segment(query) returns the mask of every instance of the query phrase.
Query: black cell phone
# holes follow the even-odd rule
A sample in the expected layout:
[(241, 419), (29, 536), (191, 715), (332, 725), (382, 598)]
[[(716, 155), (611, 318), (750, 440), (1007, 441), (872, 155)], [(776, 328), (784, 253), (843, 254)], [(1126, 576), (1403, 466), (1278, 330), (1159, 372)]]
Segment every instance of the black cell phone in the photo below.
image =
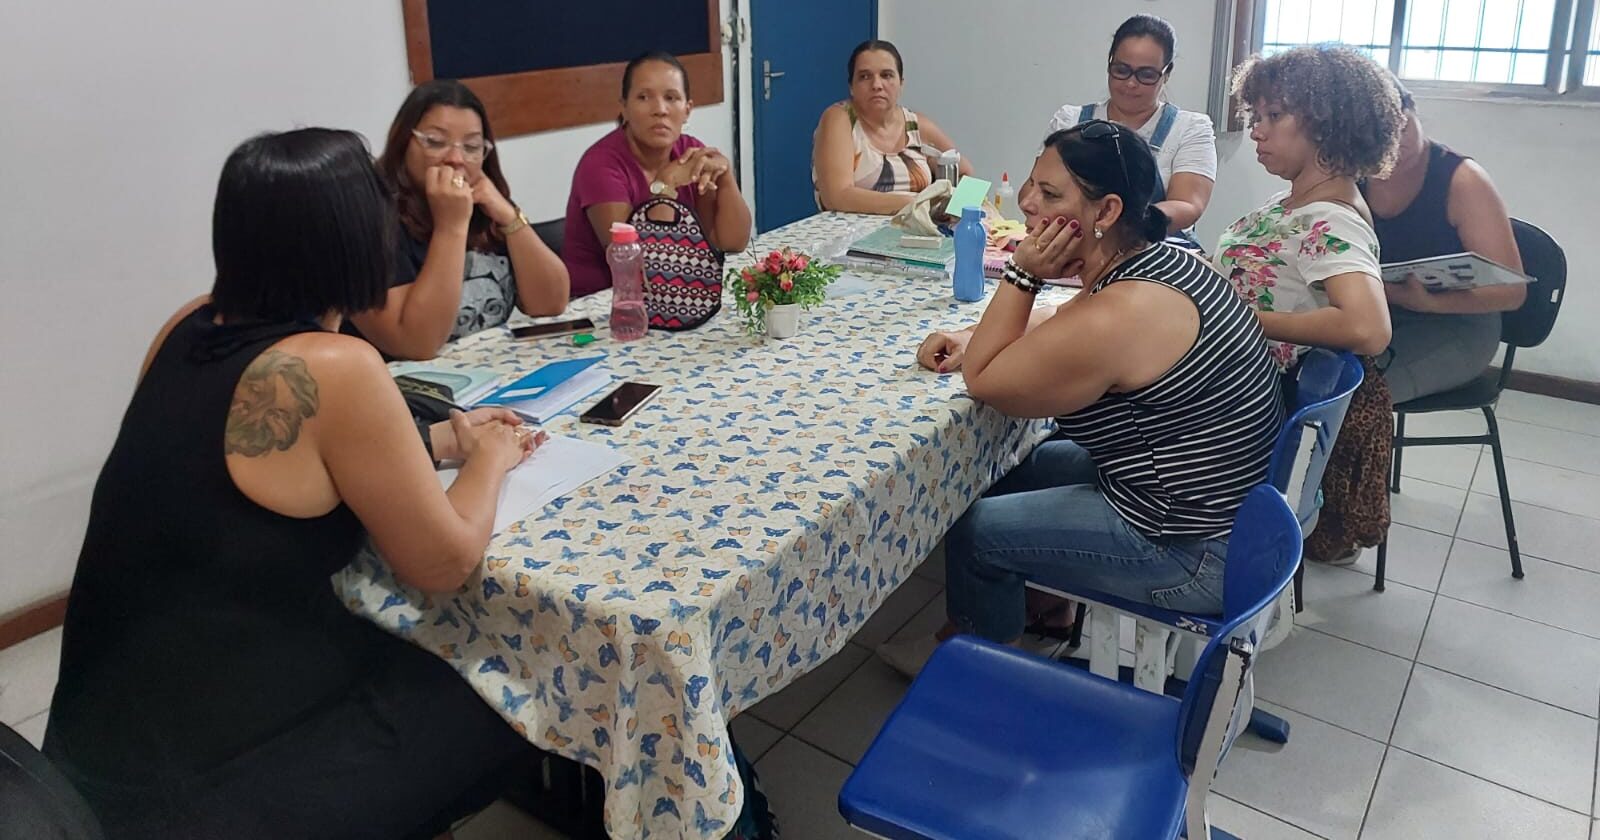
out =
[(529, 340), (556, 337), (594, 331), (594, 322), (588, 318), (579, 318), (574, 320), (536, 324), (513, 328), (511, 332), (514, 340)]
[(579, 417), (581, 422), (612, 426), (619, 426), (650, 400), (661, 388), (657, 385), (633, 382), (624, 382)]

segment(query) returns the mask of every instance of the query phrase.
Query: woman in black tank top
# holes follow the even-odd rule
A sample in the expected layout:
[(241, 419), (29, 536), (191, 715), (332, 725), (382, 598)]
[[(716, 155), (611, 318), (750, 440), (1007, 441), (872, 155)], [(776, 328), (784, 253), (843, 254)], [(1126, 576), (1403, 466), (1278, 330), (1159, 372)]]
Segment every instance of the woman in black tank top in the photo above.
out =
[(482, 558), (502, 477), (535, 446), (501, 415), (482, 413), (427, 430), (440, 457), (463, 457), (473, 486), (442, 492), (399, 393), (372, 347), (336, 332), (341, 316), (382, 302), (392, 246), (393, 208), (358, 135), (306, 129), (252, 139), (235, 150), (223, 168), (214, 214), (215, 285), (209, 298), (182, 308), (157, 338), (98, 482), (67, 609), (60, 674), (43, 748), (95, 807), (110, 837), (430, 837), (493, 797), (497, 769), (533, 750), (442, 661), (348, 613), (334, 594), (328, 577), (350, 561), (369, 534), (382, 547), (398, 578), (428, 590), (454, 590)]
[[(1405, 122), (1398, 159), (1389, 176), (1364, 182), (1362, 189), (1372, 213), (1384, 263), (1391, 263), (1470, 251), (1519, 271), (1523, 267), (1504, 202), (1482, 166), (1426, 136), (1411, 95), (1401, 88)], [(1431, 294), (1419, 282), (1413, 281), (1403, 284), (1385, 284), (1393, 330), (1384, 375), (1396, 403), (1456, 388), (1478, 376), (1491, 361), (1500, 340), (1500, 313), (1521, 307), (1527, 289), (1522, 286), (1502, 286)]]

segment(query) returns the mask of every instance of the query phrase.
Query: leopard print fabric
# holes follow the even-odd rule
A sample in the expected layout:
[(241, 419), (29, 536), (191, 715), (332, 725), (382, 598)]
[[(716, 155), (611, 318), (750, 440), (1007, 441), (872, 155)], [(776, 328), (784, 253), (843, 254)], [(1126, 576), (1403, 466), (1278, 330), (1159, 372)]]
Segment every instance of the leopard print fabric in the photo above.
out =
[(1379, 545), (1385, 538), (1391, 521), (1388, 485), (1393, 453), (1392, 399), (1388, 385), (1372, 357), (1363, 357), (1364, 382), (1355, 392), (1326, 467), (1322, 486), (1324, 501), (1315, 530), (1305, 539), (1304, 554), (1307, 560), (1328, 562), (1352, 550)]

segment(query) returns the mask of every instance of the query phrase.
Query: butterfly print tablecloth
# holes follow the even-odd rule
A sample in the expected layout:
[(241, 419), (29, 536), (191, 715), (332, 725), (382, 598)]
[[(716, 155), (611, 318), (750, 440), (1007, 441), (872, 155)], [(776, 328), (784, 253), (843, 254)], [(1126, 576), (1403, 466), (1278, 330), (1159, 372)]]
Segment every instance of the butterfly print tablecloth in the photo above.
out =
[[(656, 333), (626, 345), (604, 340), (580, 349), (563, 340), (512, 342), (503, 329), (472, 335), (447, 350), (440, 363), (494, 368), (510, 375), (553, 359), (605, 352), (617, 377), (664, 385), (658, 397), (618, 429), (580, 424), (568, 414), (547, 425), (550, 432), (609, 443), (625, 452), (631, 462), (493, 537), (482, 573), (455, 596), (424, 596), (397, 583), (381, 562), (369, 554), (334, 579), (351, 609), (444, 658), (535, 745), (599, 768), (607, 783), (606, 822), (611, 837), (721, 837), (738, 814), (744, 795), (729, 748), (728, 721), (836, 652), (918, 565), (965, 508), (1049, 432), (1047, 423), (1012, 421), (964, 396), (960, 376), (936, 376), (916, 366), (915, 350), (928, 331), (976, 321), (984, 305), (955, 303), (947, 281), (865, 275), (865, 290), (834, 298), (805, 317), (800, 335), (783, 341), (748, 338), (729, 307), (703, 328), (687, 333)], [(861, 228), (859, 217), (825, 213), (760, 237), (760, 252), (785, 244), (808, 249)], [(590, 315), (603, 325), (610, 298), (604, 293), (575, 301), (567, 316)]]

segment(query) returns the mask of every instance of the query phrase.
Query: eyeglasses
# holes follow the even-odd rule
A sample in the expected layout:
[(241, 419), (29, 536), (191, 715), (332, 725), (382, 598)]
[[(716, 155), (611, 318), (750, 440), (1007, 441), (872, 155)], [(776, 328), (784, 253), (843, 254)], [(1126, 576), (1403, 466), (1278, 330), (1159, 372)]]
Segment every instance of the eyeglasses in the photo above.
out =
[(466, 160), (475, 162), (480, 161), (494, 148), (494, 144), (487, 140), (471, 140), (460, 142), (452, 142), (445, 138), (414, 129), (412, 133), (426, 153), (431, 156), (442, 157), (453, 147), (459, 149)]
[(1124, 129), (1118, 124), (1104, 120), (1095, 119), (1080, 124), (1073, 129), (1080, 132), (1085, 139), (1093, 141), (1098, 141), (1108, 138), (1112, 139), (1120, 168), (1124, 179), (1123, 184), (1125, 189), (1132, 187), (1120, 141)]
[(1155, 86), (1171, 70), (1172, 66), (1170, 62), (1163, 67), (1159, 68), (1147, 66), (1136, 68), (1124, 62), (1113, 61), (1108, 64), (1108, 72), (1111, 77), (1118, 80), (1126, 80), (1133, 77), (1141, 84), (1147, 86)]

